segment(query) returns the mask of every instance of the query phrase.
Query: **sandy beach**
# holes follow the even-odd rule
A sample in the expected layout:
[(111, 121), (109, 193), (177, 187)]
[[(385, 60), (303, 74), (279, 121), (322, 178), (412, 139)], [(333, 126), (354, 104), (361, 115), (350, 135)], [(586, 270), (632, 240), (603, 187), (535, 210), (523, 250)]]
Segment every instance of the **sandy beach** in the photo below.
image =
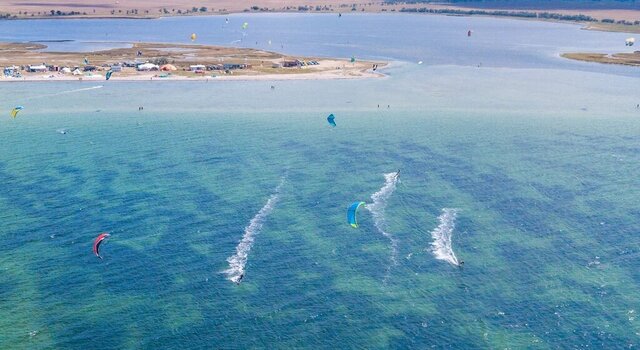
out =
[[(130, 81), (151, 80), (170, 81), (174, 80), (197, 81), (220, 80), (282, 80), (305, 79), (345, 79), (379, 77), (383, 75), (372, 67), (384, 67), (387, 63), (344, 59), (336, 59), (282, 55), (276, 52), (242, 48), (234, 48), (214, 46), (156, 43), (133, 43), (130, 48), (122, 48), (91, 52), (51, 52), (41, 51), (46, 45), (29, 43), (0, 44), (3, 54), (0, 58), (0, 66), (9, 67), (14, 66), (20, 73), (13, 76), (4, 76), (0, 82), (72, 80), (105, 80), (107, 71), (113, 70), (110, 80), (125, 80)], [(157, 63), (152, 70), (138, 71), (137, 66), (146, 63)], [(47, 71), (28, 72), (35, 65), (48, 67)]]
[[(296, 74), (277, 74), (245, 75), (237, 74), (200, 76), (196, 75), (191, 76), (174, 74), (167, 76), (163, 76), (157, 72), (153, 73), (144, 72), (139, 74), (133, 75), (112, 76), (109, 81), (188, 81), (200, 82), (215, 81), (273, 81), (296, 80), (317, 80), (350, 79), (377, 78), (384, 77), (384, 74), (370, 71), (354, 71), (346, 69), (337, 69), (318, 72), (307, 72)], [(31, 74), (24, 75), (20, 78), (4, 77), (0, 77), (0, 83), (5, 82), (10, 83), (46, 81), (105, 81), (105, 76), (100, 74), (76, 76), (68, 74)]]

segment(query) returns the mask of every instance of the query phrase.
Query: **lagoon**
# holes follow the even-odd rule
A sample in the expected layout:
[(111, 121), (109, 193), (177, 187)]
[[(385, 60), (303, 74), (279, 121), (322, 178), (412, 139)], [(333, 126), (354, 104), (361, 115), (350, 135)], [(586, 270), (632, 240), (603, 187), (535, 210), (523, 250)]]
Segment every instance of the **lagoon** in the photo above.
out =
[[(635, 346), (638, 340), (640, 229), (638, 179), (640, 120), (637, 71), (630, 67), (605, 66), (564, 60), (556, 55), (564, 50), (623, 51), (625, 34), (581, 31), (578, 26), (503, 19), (405, 15), (229, 15), (231, 29), (223, 29), (224, 17), (168, 18), (157, 20), (0, 21), (1, 40), (76, 40), (80, 44), (92, 41), (186, 41), (193, 31), (203, 43), (225, 45), (243, 36), (238, 25), (246, 20), (251, 25), (241, 45), (267, 48), (270, 39), (275, 49), (295, 54), (389, 59), (392, 63), (381, 79), (315, 81), (133, 82), (47, 82), (0, 84), (0, 105), (7, 110), (18, 103), (26, 106), (17, 119), (0, 121), (0, 348), (319, 348), (613, 348)], [(385, 174), (402, 169), (400, 180), (386, 200), (382, 228), (398, 243), (394, 246), (369, 210), (359, 212), (359, 229), (348, 226), (345, 209), (355, 200), (373, 202), (371, 196), (385, 187)], [(261, 219), (240, 286), (230, 282), (224, 272), (247, 228), (275, 194), (278, 199)], [(431, 253), (432, 232), (440, 225), (439, 216), (449, 207), (456, 211), (452, 240), (454, 254), (466, 264), (461, 270)], [(91, 254), (92, 239), (104, 230), (112, 235), (101, 248), (102, 261)], [(337, 128), (327, 126), (326, 115), (335, 113)]]

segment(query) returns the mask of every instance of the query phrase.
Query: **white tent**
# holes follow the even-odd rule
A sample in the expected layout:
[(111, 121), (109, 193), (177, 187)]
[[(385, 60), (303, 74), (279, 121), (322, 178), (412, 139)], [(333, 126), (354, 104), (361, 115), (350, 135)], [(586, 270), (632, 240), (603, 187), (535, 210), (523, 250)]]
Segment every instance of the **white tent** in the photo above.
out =
[(29, 71), (32, 72), (45, 72), (48, 70), (46, 66), (44, 65), (33, 65), (29, 66)]
[(68, 67), (64, 67), (60, 69), (60, 72), (65, 73), (71, 73), (71, 69)]
[(159, 68), (160, 67), (156, 65), (151, 63), (143, 63), (145, 64), (138, 65), (137, 68), (138, 71), (143, 71), (158, 70)]
[(79, 69), (75, 69), (73, 72), (73, 75), (82, 75), (81, 71)]

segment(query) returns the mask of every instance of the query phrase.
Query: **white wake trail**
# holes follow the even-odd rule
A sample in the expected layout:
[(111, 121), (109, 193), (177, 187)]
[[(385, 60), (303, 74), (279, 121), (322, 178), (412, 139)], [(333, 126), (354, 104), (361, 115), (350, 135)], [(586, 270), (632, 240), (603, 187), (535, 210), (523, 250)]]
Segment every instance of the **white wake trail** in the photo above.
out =
[(254, 236), (259, 233), (266, 219), (274, 208), (279, 198), (279, 192), (285, 181), (284, 177), (276, 188), (274, 192), (269, 198), (266, 203), (254, 217), (250, 220), (249, 225), (245, 227), (244, 234), (236, 249), (236, 253), (228, 258), (229, 268), (222, 272), (227, 275), (227, 279), (235, 283), (240, 283), (240, 282), (244, 276), (246, 263), (248, 259), (248, 255), (253, 245), (255, 240)]
[(366, 204), (366, 208), (372, 213), (374, 220), (374, 224), (380, 233), (390, 241), (392, 252), (390, 258), (394, 266), (398, 264), (397, 256), (398, 254), (398, 243), (395, 237), (391, 233), (387, 232), (385, 216), (385, 211), (388, 200), (395, 190), (398, 181), (399, 173), (397, 172), (384, 174), (385, 180), (384, 186), (377, 192), (370, 196), (374, 203)]
[(64, 91), (58, 93), (52, 94), (55, 95), (59, 95), (63, 94), (79, 92), (86, 91), (103, 88), (105, 86), (101, 85), (96, 85), (98, 86), (94, 86), (85, 88), (76, 89), (72, 90)]
[(87, 91), (103, 88), (105, 86), (101, 85), (98, 85), (90, 87), (63, 91), (55, 93), (40, 95), (32, 97), (26, 98), (25, 101), (56, 96), (73, 93)]
[(439, 225), (431, 233), (433, 240), (431, 244), (431, 251), (437, 259), (446, 261), (454, 265), (459, 266), (460, 264), (452, 249), (452, 234), (455, 228), (455, 221), (457, 214), (457, 210), (450, 208), (444, 208), (441, 215), (438, 217)]

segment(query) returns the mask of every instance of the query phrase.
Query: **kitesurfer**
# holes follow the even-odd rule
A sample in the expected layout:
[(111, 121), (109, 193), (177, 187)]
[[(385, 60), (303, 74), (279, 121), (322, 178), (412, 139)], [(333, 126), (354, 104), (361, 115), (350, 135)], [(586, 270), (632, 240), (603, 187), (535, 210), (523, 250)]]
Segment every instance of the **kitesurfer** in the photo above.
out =
[(238, 278), (236, 282), (237, 285), (239, 285), (242, 280), (244, 276), (244, 273), (242, 273)]
[(458, 266), (461, 270), (464, 266), (464, 261), (460, 261), (458, 265)]

